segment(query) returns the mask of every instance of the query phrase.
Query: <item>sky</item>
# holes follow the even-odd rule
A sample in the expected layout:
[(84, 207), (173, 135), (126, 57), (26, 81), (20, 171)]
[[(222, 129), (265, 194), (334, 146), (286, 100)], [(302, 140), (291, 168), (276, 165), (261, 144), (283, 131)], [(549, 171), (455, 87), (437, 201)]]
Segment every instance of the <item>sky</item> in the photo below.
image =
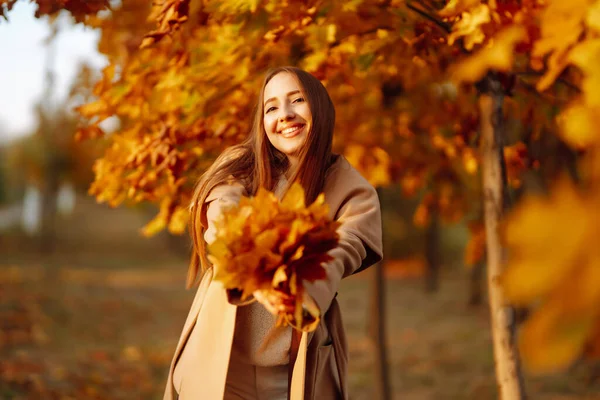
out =
[[(41, 98), (44, 88), (45, 65), (48, 51), (43, 41), (51, 32), (46, 18), (37, 19), (33, 16), (37, 5), (24, 1), (19, 1), (8, 15), (9, 22), (0, 19), (0, 143), (5, 142), (29, 133), (36, 127), (34, 106)], [(105, 58), (97, 52), (98, 32), (79, 24), (75, 25), (65, 15), (59, 21), (59, 33), (53, 43), (55, 53), (53, 66), (56, 82), (55, 95), (51, 101), (59, 103), (65, 99), (71, 84), (76, 77), (79, 65), (84, 62), (100, 70), (107, 62)]]

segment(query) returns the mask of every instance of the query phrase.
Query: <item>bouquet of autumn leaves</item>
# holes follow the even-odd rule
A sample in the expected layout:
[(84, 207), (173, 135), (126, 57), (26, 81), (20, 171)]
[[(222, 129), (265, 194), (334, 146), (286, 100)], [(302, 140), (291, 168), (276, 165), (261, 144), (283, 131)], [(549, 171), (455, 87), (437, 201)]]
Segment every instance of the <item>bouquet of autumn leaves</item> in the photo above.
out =
[(242, 197), (238, 205), (224, 210), (219, 218), (215, 221), (216, 231), (216, 238), (208, 247), (208, 258), (215, 268), (215, 280), (221, 281), (226, 289), (232, 289), (240, 292), (242, 301), (251, 296), (256, 290), (275, 291), (290, 299), (292, 312), (279, 312), (277, 325), (290, 325), (299, 329), (310, 330), (316, 329), (317, 323), (304, 324), (302, 319), (310, 319), (313, 323), (320, 319), (318, 307), (303, 302), (304, 292), (304, 282), (313, 282), (326, 277), (326, 272), (323, 264), (333, 259), (327, 252), (337, 246), (339, 238), (337, 231), (339, 223), (328, 218), (329, 208), (322, 193), (310, 206), (306, 207), (304, 192), (300, 184), (294, 183), (280, 202), (273, 193), (261, 188), (253, 198)]

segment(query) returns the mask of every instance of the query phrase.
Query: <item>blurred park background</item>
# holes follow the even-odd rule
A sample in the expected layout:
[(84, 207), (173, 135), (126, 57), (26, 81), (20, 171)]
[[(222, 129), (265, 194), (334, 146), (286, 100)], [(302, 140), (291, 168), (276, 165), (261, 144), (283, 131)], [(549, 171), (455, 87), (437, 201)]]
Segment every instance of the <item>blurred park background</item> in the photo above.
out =
[[(153, 192), (147, 197), (126, 196), (108, 206), (128, 186), (112, 187), (111, 175), (123, 172), (119, 169), (93, 170), (94, 163), (113, 150), (121, 132), (131, 128), (133, 115), (105, 118), (112, 111), (90, 107), (79, 111), (88, 119), (94, 111), (103, 115), (81, 132), (82, 117), (73, 108), (106, 95), (96, 84), (107, 79), (107, 64), (121, 65), (116, 74), (126, 77), (127, 50), (107, 51), (101, 35), (126, 43), (124, 49), (138, 47), (142, 35), (154, 28), (154, 21), (136, 20), (150, 13), (128, 9), (126, 2), (112, 4), (120, 36), (97, 20), (76, 23), (93, 10), (70, 10), (53, 17), (33, 17), (37, 9), (54, 16), (59, 3), (18, 1), (0, 22), (0, 324), (0, 399), (162, 399), (169, 363), (195, 291), (184, 290), (190, 244), (187, 233), (176, 227), (186, 201), (165, 204), (158, 193), (171, 200), (181, 194), (150, 189), (137, 179), (134, 190)], [(374, 115), (364, 111), (355, 140), (343, 132), (337, 145), (379, 188), (384, 224), (383, 288), (376, 285), (376, 267), (344, 280), (339, 294), (350, 346), (350, 392), (353, 400), (377, 398), (410, 399), (498, 399), (488, 302), (481, 198), (468, 177), (480, 160), (468, 146), (468, 136), (460, 146), (448, 139), (455, 131), (432, 136), (432, 148), (451, 159), (450, 153), (459, 151), (460, 172), (450, 163), (434, 163), (430, 150), (381, 139), (370, 141), (365, 124)], [(543, 192), (558, 175), (572, 173), (582, 148), (574, 149), (550, 127), (556, 112), (556, 101), (536, 100), (535, 109), (544, 109), (533, 150), (520, 143), (528, 124), (515, 117), (507, 117), (511, 132), (506, 152), (514, 197), (530, 192)], [(523, 371), (524, 386), (529, 398), (555, 400), (600, 399), (600, 365), (593, 358), (579, 356), (565, 368), (549, 372)], [(432, 124), (425, 118), (417, 128), (401, 121), (406, 117), (386, 101), (411, 102), (410, 88), (400, 81), (378, 82), (382, 120), (391, 115), (404, 140), (409, 129), (430, 131)], [(219, 143), (206, 141), (206, 152), (199, 154), (200, 164), (185, 170), (192, 177), (204, 167), (216, 149), (241, 137), (243, 128), (217, 125)], [(357, 83), (346, 81), (345, 95), (375, 82), (366, 70), (378, 68), (375, 56), (359, 55)], [(458, 108), (439, 108), (423, 95), (420, 112), (452, 114), (475, 106), (454, 93)], [(312, 59), (302, 66), (338, 85), (332, 69), (337, 62)], [(382, 316), (386, 346), (383, 360), (377, 355), (377, 316)], [(505, 106), (525, 115), (532, 98), (525, 94)], [(381, 394), (381, 361), (387, 366), (389, 394)], [(459, 130), (469, 128), (476, 137), (477, 125), (466, 111)], [(357, 104), (340, 101), (341, 119), (353, 112)], [(239, 93), (228, 105), (242, 109), (255, 99), (240, 100)], [(445, 2), (429, 1), (417, 10), (442, 9)], [(519, 325), (527, 320), (529, 311), (526, 306), (516, 315)], [(437, 93), (457, 90), (447, 82), (436, 86)], [(344, 12), (356, 12), (363, 2), (351, 1)], [(382, 123), (377, 134), (384, 138), (392, 129)], [(273, 54), (272, 64), (294, 55)], [(175, 76), (161, 87), (181, 84)], [(544, 166), (533, 172), (522, 166), (536, 164)], [(430, 60), (424, 58), (416, 62), (419, 70)], [(418, 25), (416, 32), (427, 32), (428, 26)], [(277, 27), (269, 33), (286, 36)], [(376, 31), (378, 41), (389, 34)], [(337, 34), (326, 27), (324, 36)], [(448, 52), (445, 64), (456, 55)], [(383, 295), (383, 308), (375, 295)], [(249, 94), (254, 86), (247, 77)], [(203, 129), (190, 122), (191, 130)], [(123, 147), (131, 145), (123, 135)], [(338, 35), (349, 27), (339, 26)]]

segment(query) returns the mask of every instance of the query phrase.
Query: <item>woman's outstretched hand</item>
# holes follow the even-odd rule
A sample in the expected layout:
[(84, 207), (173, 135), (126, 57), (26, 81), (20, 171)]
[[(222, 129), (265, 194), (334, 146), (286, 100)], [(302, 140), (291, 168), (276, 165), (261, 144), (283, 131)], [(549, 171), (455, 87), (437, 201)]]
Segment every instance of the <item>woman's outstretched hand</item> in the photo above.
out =
[[(295, 297), (280, 291), (274, 290), (258, 290), (253, 293), (255, 299), (262, 304), (270, 312), (274, 315), (277, 315), (281, 318), (285, 318), (290, 324), (294, 326), (295, 316), (297, 316), (296, 309), (297, 306)], [(314, 324), (318, 323), (321, 313), (317, 304), (311, 296), (304, 292), (302, 296), (302, 320), (307, 321), (313, 321), (308, 324)], [(297, 328), (302, 330), (303, 324), (297, 326)]]

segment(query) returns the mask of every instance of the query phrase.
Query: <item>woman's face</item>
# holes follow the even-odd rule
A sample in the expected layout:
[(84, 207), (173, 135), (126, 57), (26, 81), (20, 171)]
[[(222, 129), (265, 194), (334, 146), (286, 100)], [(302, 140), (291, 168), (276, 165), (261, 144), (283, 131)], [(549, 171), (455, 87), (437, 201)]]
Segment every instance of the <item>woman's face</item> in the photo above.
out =
[(280, 72), (269, 80), (264, 90), (263, 123), (269, 141), (275, 148), (283, 153), (293, 162), (293, 158), (297, 155), (307, 139), (312, 123), (312, 116), (309, 106), (303, 93), (302, 88), (294, 75), (287, 72)]

